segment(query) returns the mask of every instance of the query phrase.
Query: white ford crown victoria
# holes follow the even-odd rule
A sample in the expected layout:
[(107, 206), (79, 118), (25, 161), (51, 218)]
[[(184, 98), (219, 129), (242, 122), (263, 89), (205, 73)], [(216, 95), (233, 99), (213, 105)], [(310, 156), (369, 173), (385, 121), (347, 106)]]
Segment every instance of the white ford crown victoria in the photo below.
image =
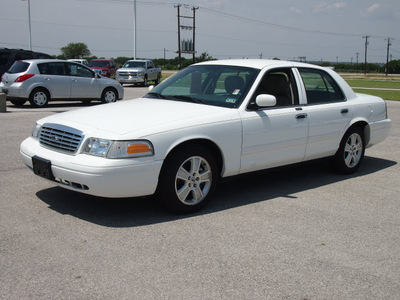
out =
[(220, 178), (330, 156), (332, 164), (339, 172), (351, 173), (358, 169), (363, 159), (365, 148), (380, 142), (388, 135), (391, 125), (385, 102), (380, 98), (355, 93), (341, 77), (331, 70), (307, 64), (267, 60), (230, 60), (200, 63), (184, 69), (154, 88), (142, 98), (72, 111), (43, 118), (36, 123), (31, 136), (21, 143), (21, 153), (24, 161), (36, 174), (54, 182), (65, 188), (89, 194), (106, 197), (130, 197), (150, 195), (156, 193), (169, 209), (179, 212), (191, 212), (202, 208), (209, 200)]

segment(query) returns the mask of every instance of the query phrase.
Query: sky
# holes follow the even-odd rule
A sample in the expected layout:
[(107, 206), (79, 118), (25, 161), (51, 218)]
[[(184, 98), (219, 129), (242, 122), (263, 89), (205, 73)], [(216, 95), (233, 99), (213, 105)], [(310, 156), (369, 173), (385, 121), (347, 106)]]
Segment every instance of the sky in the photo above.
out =
[[(143, 58), (173, 58), (177, 56), (178, 44), (178, 28), (177, 7), (179, 3), (181, 16), (193, 17), (193, 8), (195, 8), (195, 41), (197, 56), (204, 52), (217, 59), (254, 58), (277, 58), (287, 60), (297, 60), (303, 56), (308, 61), (349, 62), (365, 62), (365, 37), (368, 36), (367, 61), (372, 63), (386, 63), (388, 44), (388, 37), (390, 42), (389, 51), (391, 59), (400, 59), (400, 0), (345, 0), (341, 1), (315, 0), (184, 0), (180, 2), (172, 2), (164, 0), (136, 0), (136, 56)], [(135, 45), (134, 40), (134, 0), (30, 0), (31, 32), (32, 50), (55, 55), (61, 54), (60, 48), (70, 43), (84, 42), (94, 56), (109, 58), (115, 58), (120, 56), (133, 57)], [(1, 0), (0, 21), (0, 47), (29, 49), (28, 0)], [(190, 39), (194, 33), (189, 29), (181, 29), (181, 39)], [(181, 18), (181, 25), (192, 26), (192, 18)], [(191, 59), (190, 55), (183, 56)]]

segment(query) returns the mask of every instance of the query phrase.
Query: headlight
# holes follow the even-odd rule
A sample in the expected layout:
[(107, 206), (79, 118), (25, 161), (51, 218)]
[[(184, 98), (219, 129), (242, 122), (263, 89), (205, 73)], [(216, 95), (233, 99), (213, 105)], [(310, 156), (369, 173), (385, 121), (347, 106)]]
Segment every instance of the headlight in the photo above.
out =
[(144, 72), (138, 72), (138, 76), (142, 77), (143, 75), (144, 77)]
[(34, 127), (33, 128), (32, 133), (32, 137), (36, 139), (40, 138), (39, 137), (40, 129), (41, 129), (41, 125), (40, 125), (36, 123)]
[(153, 145), (150, 142), (141, 140), (123, 141), (112, 141), (103, 139), (95, 138), (89, 138), (86, 142), (83, 149), (83, 153), (91, 155), (109, 158), (113, 159), (122, 158), (130, 158), (139, 157), (150, 156), (154, 155)]

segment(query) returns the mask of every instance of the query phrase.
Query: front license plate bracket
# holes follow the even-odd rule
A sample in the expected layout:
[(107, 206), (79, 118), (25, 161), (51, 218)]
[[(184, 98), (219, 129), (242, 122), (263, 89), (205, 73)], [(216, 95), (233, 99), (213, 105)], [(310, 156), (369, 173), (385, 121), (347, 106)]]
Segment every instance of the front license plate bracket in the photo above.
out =
[(51, 180), (55, 181), (55, 178), (52, 172), (51, 165), (51, 161), (47, 160), (37, 156), (33, 156), (35, 157), (32, 157), (32, 161), (34, 174), (35, 174), (41, 177)]

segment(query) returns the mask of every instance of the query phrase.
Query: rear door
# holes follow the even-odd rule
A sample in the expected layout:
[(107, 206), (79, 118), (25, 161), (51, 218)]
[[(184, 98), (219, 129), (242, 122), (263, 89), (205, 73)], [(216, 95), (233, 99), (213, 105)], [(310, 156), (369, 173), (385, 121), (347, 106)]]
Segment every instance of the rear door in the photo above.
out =
[(303, 81), (307, 100), (307, 107), (309, 118), (309, 134), (306, 152), (306, 159), (312, 159), (332, 155), (336, 152), (342, 136), (352, 117), (352, 108), (346, 100), (344, 95), (339, 86), (327, 72), (318, 69), (300, 68), (298, 70)]
[(40, 73), (42, 77), (44, 86), (50, 91), (51, 97), (53, 99), (66, 99), (70, 98), (71, 91), (71, 87), (69, 77), (67, 71), (63, 62), (51, 62), (49, 63), (44, 63), (38, 64), (38, 68)]

